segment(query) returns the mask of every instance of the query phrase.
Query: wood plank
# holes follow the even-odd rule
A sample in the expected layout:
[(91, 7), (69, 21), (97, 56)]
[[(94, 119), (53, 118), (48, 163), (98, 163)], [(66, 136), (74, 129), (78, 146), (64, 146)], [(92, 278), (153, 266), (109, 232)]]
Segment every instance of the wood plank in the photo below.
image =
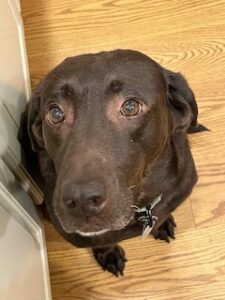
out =
[(176, 241), (169, 244), (151, 239), (142, 241), (138, 238), (120, 243), (126, 250), (128, 261), (124, 278), (116, 278), (105, 272), (101, 272), (87, 249), (78, 249), (72, 248), (65, 251), (49, 251), (50, 266), (54, 299), (130, 299), (158, 299), (162, 300), (175, 299), (191, 299), (195, 300), (204, 299), (224, 299), (225, 291), (225, 260), (224, 250), (221, 246), (221, 241), (225, 239), (224, 225), (220, 224), (211, 227), (211, 231), (206, 228), (190, 229), (178, 233)]

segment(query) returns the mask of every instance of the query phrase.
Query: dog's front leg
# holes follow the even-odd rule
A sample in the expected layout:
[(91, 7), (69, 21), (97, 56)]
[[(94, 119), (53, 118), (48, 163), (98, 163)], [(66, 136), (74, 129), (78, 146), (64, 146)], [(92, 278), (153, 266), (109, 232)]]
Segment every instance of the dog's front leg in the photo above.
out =
[(171, 238), (174, 239), (175, 239), (175, 230), (176, 224), (172, 215), (170, 215), (159, 227), (154, 229), (152, 233), (156, 240), (157, 239), (163, 240), (169, 243)]
[(125, 269), (125, 264), (127, 260), (125, 255), (125, 251), (118, 245), (111, 245), (113, 246), (109, 246), (92, 248), (93, 253), (95, 258), (98, 263), (102, 268), (104, 271), (106, 270), (112, 273), (116, 276), (123, 275), (124, 267)]
[(166, 198), (160, 202), (153, 208), (152, 213), (155, 217), (156, 215), (158, 219), (151, 233), (156, 239), (166, 240), (164, 241), (169, 242), (170, 242), (170, 238), (175, 239), (175, 230), (176, 224), (173, 217), (171, 213), (184, 201), (189, 194), (182, 194), (178, 191), (173, 197), (167, 198)]

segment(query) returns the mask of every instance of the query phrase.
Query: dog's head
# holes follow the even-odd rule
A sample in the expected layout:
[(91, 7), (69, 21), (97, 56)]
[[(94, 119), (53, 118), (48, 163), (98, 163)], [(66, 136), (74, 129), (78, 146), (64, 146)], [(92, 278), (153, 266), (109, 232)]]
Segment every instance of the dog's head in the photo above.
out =
[(160, 66), (150, 58), (136, 51), (124, 50), (111, 51), (68, 58), (46, 76), (37, 88), (32, 97), (29, 109), (29, 133), (34, 151), (45, 151), (54, 164), (56, 179), (51, 207), (54, 214), (64, 230), (69, 233), (75, 232), (85, 236), (102, 233), (110, 230), (119, 230), (128, 224), (133, 216), (133, 212), (131, 206), (138, 203), (143, 178), (146, 170), (163, 152), (167, 143), (175, 134), (184, 133), (190, 125), (195, 125), (197, 118), (197, 106), (193, 94), (184, 78), (180, 74), (169, 71)]

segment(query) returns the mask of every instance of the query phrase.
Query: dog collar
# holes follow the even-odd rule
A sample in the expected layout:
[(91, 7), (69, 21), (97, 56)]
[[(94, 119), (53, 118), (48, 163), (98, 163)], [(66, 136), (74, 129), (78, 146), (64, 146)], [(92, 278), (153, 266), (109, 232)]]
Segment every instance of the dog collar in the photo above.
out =
[(143, 226), (142, 235), (142, 239), (144, 239), (149, 236), (149, 235), (154, 227), (158, 219), (158, 217), (154, 216), (152, 213), (153, 208), (160, 202), (163, 194), (162, 194), (153, 200), (153, 202), (148, 206), (141, 207), (136, 206), (132, 206), (135, 212), (135, 216), (134, 217), (137, 222), (142, 224)]

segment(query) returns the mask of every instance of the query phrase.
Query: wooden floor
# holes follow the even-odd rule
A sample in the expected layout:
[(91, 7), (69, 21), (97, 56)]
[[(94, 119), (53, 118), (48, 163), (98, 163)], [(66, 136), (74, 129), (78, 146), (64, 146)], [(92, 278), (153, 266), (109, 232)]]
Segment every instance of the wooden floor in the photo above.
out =
[(191, 136), (190, 140), (199, 175), (199, 181), (194, 191), (187, 201), (176, 211), (175, 215), (178, 226), (175, 242), (168, 244), (150, 239), (142, 241), (138, 238), (120, 243), (126, 250), (128, 261), (124, 278), (116, 278), (100, 270), (87, 249), (77, 249), (65, 242), (55, 231), (51, 225), (46, 224), (46, 232), (53, 298), (59, 300), (75, 299), (84, 300), (117, 300), (121, 299), (138, 300), (207, 300), (225, 300), (225, 1), (200, 0), (196, 1), (188, 0), (167, 1), (155, 0), (151, 1), (135, 0), (89, 0), (22, 0), (22, 14), (24, 22), (32, 85), (34, 87), (43, 76), (65, 57), (83, 53), (120, 48), (136, 49), (144, 52), (166, 67), (185, 74), (197, 96), (200, 110), (199, 120), (211, 130)]

